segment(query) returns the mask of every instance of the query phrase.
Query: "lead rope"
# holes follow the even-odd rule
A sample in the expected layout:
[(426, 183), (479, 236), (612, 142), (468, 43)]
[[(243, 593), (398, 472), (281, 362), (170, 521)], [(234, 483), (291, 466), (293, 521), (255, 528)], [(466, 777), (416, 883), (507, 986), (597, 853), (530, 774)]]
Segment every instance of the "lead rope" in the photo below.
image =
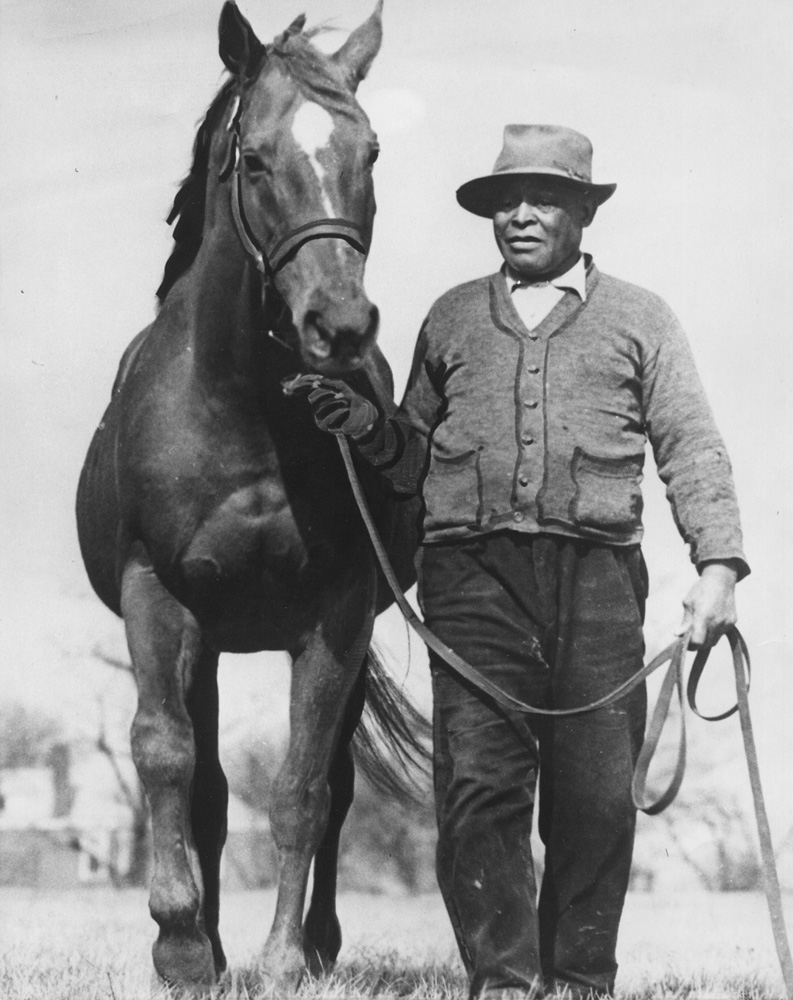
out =
[[(526, 704), (502, 690), (442, 642), (415, 613), (401, 589), (371, 514), (355, 469), (348, 441), (342, 433), (335, 433), (353, 493), (384, 576), (406, 621), (429, 646), (457, 673), (492, 698), (496, 703), (509, 710), (547, 716), (577, 715), (610, 705), (634, 689), (663, 664), (669, 664), (633, 776), (632, 793), (635, 806), (651, 815), (658, 814), (674, 800), (682, 783), (686, 760), (685, 716), (683, 698), (683, 671), (690, 632), (668, 646), (649, 663), (607, 695), (586, 705), (570, 709), (542, 709)], [(769, 824), (761, 784), (748, 700), (750, 661), (745, 641), (734, 625), (726, 633), (731, 647), (736, 682), (737, 704), (718, 716), (704, 716), (696, 705), (696, 689), (709, 655), (710, 649), (699, 649), (692, 666), (687, 689), (687, 701), (693, 712), (707, 721), (720, 721), (738, 710), (757, 823), (764, 885), (776, 948), (788, 1000), (793, 1000), (793, 961), (787, 937), (782, 900)], [(676, 690), (680, 707), (680, 734), (676, 764), (669, 786), (656, 800), (648, 801), (646, 797), (646, 780), (668, 713), (672, 697)]]
[(758, 829), (765, 889), (775, 941), (788, 999), (793, 1000), (793, 961), (787, 936), (781, 893), (770, 830), (760, 779), (758, 762), (749, 707), (747, 676), (743, 668), (742, 657), (748, 666), (748, 655), (744, 641), (735, 627), (727, 635), (732, 648), (740, 721), (751, 786)]

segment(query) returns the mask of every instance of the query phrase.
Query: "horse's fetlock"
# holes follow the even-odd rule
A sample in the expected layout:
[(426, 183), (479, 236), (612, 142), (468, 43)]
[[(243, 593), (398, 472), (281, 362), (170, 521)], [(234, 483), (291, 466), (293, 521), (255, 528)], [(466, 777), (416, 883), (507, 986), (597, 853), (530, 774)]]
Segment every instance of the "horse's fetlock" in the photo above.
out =
[(183, 881), (160, 879), (155, 876), (149, 900), (149, 909), (152, 917), (164, 932), (173, 933), (195, 933), (200, 904), (200, 893), (195, 883), (187, 884)]

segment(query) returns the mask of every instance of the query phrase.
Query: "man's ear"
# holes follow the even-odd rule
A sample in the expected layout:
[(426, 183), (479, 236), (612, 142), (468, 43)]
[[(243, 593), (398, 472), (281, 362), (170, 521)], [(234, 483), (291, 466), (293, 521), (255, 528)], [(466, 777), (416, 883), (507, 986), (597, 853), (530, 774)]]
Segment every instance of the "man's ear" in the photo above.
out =
[(586, 228), (591, 224), (594, 219), (598, 206), (594, 196), (588, 195), (581, 200), (581, 216), (580, 216), (582, 227)]

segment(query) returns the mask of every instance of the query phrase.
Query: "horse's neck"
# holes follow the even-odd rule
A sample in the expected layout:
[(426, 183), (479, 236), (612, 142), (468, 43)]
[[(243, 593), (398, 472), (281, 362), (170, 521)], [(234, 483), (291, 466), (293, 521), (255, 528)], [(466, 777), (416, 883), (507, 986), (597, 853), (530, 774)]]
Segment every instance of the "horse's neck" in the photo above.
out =
[(215, 225), (206, 236), (188, 276), (188, 292), (187, 299), (196, 362), (207, 378), (243, 377), (251, 373), (260, 353), (264, 319), (260, 277), (242, 246), (236, 233), (228, 226)]

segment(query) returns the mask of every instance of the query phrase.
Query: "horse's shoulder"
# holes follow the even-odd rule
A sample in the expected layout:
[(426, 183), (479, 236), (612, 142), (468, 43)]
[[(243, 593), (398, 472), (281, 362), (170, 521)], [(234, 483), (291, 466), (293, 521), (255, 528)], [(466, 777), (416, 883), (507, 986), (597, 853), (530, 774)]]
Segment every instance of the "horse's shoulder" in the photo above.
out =
[(154, 324), (150, 324), (149, 326), (140, 331), (127, 347), (122, 356), (119, 367), (113, 387), (112, 394), (114, 396), (121, 392), (130, 372), (133, 368), (143, 346), (147, 340), (153, 328)]

